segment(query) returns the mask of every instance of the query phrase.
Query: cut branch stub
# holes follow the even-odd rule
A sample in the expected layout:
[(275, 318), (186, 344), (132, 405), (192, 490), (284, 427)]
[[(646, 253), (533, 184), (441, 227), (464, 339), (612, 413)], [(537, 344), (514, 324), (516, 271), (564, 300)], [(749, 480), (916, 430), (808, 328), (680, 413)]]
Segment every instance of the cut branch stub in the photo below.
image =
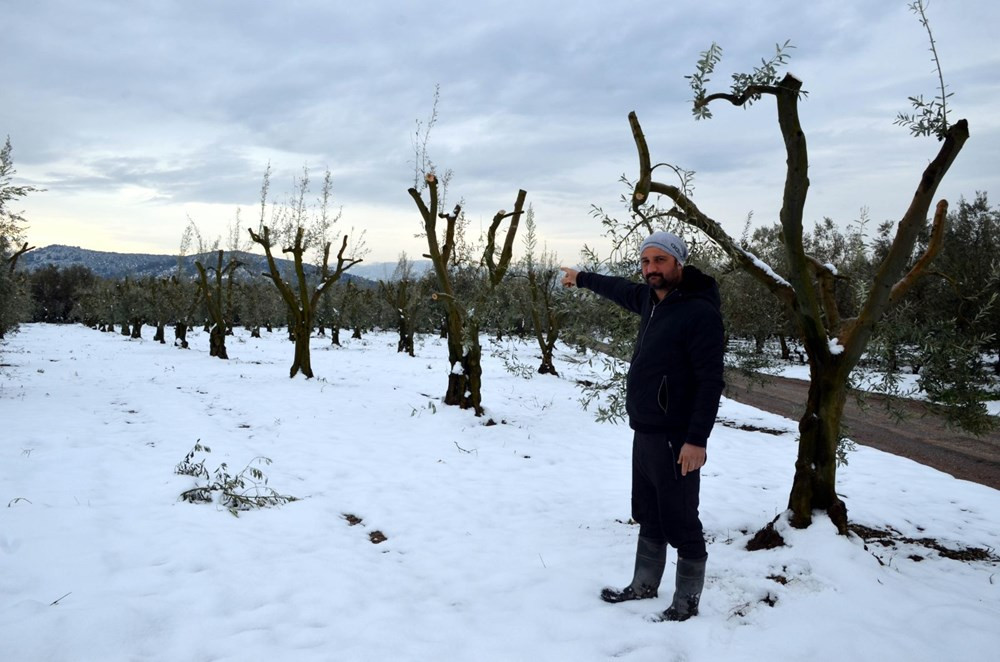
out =
[(940, 250), (943, 245), (946, 225), (948, 204), (947, 200), (942, 199), (937, 204), (933, 221), (930, 240), (924, 252), (907, 274), (894, 285), (890, 294), (889, 304), (892, 305), (899, 301), (912, 287), (919, 278), (926, 273), (929, 266)]
[[(484, 259), (488, 268), (491, 285), (495, 287), (500, 283), (508, 268), (512, 257), (513, 245), (527, 193), (522, 188), (518, 194), (513, 212), (508, 213), (504, 210), (498, 211), (493, 220), (487, 233), (487, 243), (484, 253)], [(494, 258), (496, 249), (496, 234), (502, 221), (508, 217), (512, 219), (506, 234), (499, 261), (495, 262)]]
[(639, 208), (649, 197), (652, 174), (651, 160), (648, 146), (635, 111), (631, 111), (628, 116), (634, 140), (636, 144), (639, 158), (639, 177), (633, 192), (633, 211), (639, 214)]

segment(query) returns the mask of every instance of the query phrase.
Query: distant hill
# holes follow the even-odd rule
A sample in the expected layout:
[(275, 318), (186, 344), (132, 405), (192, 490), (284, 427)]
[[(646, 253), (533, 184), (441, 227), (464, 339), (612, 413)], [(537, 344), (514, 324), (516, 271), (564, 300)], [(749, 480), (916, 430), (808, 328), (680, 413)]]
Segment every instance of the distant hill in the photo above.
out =
[[(51, 265), (61, 269), (73, 266), (86, 267), (102, 278), (114, 279), (151, 277), (164, 278), (177, 274), (178, 256), (149, 254), (104, 252), (63, 245), (51, 245), (30, 251), (21, 256), (17, 264), (19, 270), (31, 271)], [(345, 280), (371, 285), (380, 279), (390, 279), (397, 263), (361, 263), (352, 267), (344, 276)], [(251, 274), (258, 274), (268, 271), (266, 257), (258, 254), (238, 252), (237, 257)], [(195, 261), (201, 260), (204, 266), (214, 265), (216, 257), (212, 254), (186, 256), (181, 259), (182, 271), (187, 277), (194, 277), (196, 273)], [(430, 266), (429, 260), (415, 261), (415, 272), (422, 273)], [(280, 259), (279, 263), (283, 269), (291, 266), (292, 261)], [(308, 269), (315, 272), (318, 268), (309, 264)]]

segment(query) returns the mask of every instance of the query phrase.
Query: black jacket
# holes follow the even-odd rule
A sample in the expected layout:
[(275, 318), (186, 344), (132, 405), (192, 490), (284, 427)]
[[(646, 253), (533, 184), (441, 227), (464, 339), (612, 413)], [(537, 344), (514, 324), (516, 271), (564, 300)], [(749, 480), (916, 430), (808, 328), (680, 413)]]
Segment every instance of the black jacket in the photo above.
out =
[(662, 301), (657, 301), (652, 288), (626, 279), (585, 272), (578, 273), (576, 286), (588, 289), (641, 316), (640, 327), (627, 379), (626, 405), (631, 429), (642, 432), (665, 432), (671, 439), (704, 447), (714, 424), (724, 384), (723, 375), (724, 337), (719, 290), (715, 280), (691, 266), (684, 266), (681, 284)]

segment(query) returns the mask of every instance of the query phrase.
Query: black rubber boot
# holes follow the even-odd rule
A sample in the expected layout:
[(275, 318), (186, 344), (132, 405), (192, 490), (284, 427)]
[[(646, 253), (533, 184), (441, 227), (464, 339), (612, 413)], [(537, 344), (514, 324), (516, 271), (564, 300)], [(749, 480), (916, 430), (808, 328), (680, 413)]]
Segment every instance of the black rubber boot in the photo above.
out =
[(701, 594), (703, 590), (707, 557), (694, 561), (688, 559), (678, 558), (675, 583), (675, 591), (671, 605), (654, 620), (663, 621), (684, 621), (698, 614), (698, 608)]
[(659, 587), (665, 567), (667, 546), (665, 542), (659, 543), (640, 536), (638, 539), (633, 580), (630, 585), (622, 589), (607, 587), (602, 590), (601, 595), (602, 600), (611, 603), (617, 603), (633, 600), (653, 598), (657, 597)]

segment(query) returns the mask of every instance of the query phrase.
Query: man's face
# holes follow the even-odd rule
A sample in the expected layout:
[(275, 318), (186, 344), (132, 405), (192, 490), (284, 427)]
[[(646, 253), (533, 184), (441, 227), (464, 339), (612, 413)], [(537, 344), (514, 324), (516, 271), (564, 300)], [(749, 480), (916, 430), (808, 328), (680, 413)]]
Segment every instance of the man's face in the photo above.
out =
[(657, 290), (672, 290), (680, 283), (683, 268), (673, 256), (656, 247), (649, 246), (642, 253), (640, 259), (642, 274), (646, 282), (653, 288)]

